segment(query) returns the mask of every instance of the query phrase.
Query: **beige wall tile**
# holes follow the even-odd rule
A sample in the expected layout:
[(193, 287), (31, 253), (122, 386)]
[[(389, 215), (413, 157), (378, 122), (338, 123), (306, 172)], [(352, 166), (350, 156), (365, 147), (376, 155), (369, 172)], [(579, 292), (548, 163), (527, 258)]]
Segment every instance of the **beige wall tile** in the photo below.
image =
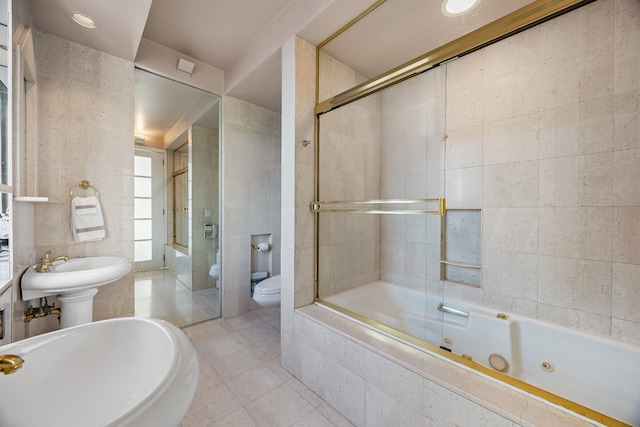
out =
[[(640, 265), (634, 264), (629, 264), (613, 263), (612, 282), (612, 316), (617, 319), (631, 322), (640, 323), (640, 315), (637, 302), (640, 300), (640, 288), (638, 285), (638, 278), (640, 274)], [(620, 322), (619, 325), (624, 325)]]
[(613, 202), (614, 206), (640, 206), (640, 176), (637, 174), (640, 169), (640, 149), (635, 150), (615, 151), (613, 160), (615, 172), (613, 176)]
[(537, 259), (526, 253), (510, 252), (497, 249), (491, 250), (486, 248), (483, 254), (483, 272), (484, 280), (482, 289), (490, 293), (522, 298), (535, 302), (538, 300), (538, 282)]
[(448, 183), (445, 190), (445, 197), (448, 209), (481, 209), (483, 205), (483, 168), (479, 167), (461, 169), (450, 169), (445, 172), (445, 182)]
[(542, 321), (569, 328), (581, 329), (603, 335), (611, 335), (611, 317), (577, 310), (568, 309), (565, 307), (561, 307), (554, 305), (550, 305), (538, 302), (538, 318)]
[(612, 322), (611, 329), (611, 337), (619, 339), (625, 342), (637, 345), (640, 344), (640, 322), (635, 322), (618, 319), (614, 317), (611, 321)]
[(637, 237), (640, 233), (640, 207), (613, 207), (613, 218), (612, 235), (613, 239), (612, 246), (612, 260), (616, 262), (634, 264), (640, 264), (640, 248)]
[(539, 164), (539, 204), (542, 206), (575, 206), (579, 204), (580, 200), (581, 184), (579, 180), (580, 176), (580, 158), (577, 156), (571, 156), (540, 160)]
[(484, 136), (483, 125), (456, 129), (447, 129), (446, 148), (446, 169), (453, 169), (479, 166), (483, 165)]
[[(636, 86), (640, 86), (640, 76), (635, 77), (636, 87), (628, 92), (623, 92), (616, 95), (614, 99), (614, 132), (615, 150), (631, 150), (640, 148), (640, 91)], [(629, 69), (633, 67), (622, 67), (622, 69)]]
[(537, 160), (539, 156), (539, 137), (540, 119), (539, 114), (532, 114), (528, 115), (516, 117), (494, 122), (486, 123), (484, 129), (485, 133), (484, 138), (484, 165), (519, 162), (522, 161)]
[(534, 207), (538, 205), (538, 187), (539, 183), (538, 166), (538, 161), (531, 161), (527, 162), (508, 163), (496, 165), (485, 166), (484, 171), (483, 183), (484, 205), (486, 207), (504, 208), (507, 207)]
[(366, 425), (365, 402), (366, 396), (364, 379), (330, 358), (325, 358), (325, 375), (328, 380), (325, 384), (325, 389), (323, 399), (330, 405), (337, 410), (347, 419), (355, 425)]
[(605, 262), (556, 257), (540, 257), (538, 272), (538, 295), (541, 303), (607, 316), (611, 316), (611, 307), (610, 309), (612, 279), (611, 274), (611, 263)]
[(424, 418), (422, 414), (422, 410), (418, 411), (407, 405), (406, 400), (394, 398), (386, 393), (387, 389), (381, 389), (370, 384), (366, 384), (366, 419), (369, 425), (388, 426), (396, 423), (399, 425), (424, 425)]
[(592, 153), (612, 151), (614, 145), (613, 141), (614, 117), (614, 100), (613, 96), (609, 95), (601, 98), (589, 99), (580, 103), (580, 139), (579, 141), (581, 153)]

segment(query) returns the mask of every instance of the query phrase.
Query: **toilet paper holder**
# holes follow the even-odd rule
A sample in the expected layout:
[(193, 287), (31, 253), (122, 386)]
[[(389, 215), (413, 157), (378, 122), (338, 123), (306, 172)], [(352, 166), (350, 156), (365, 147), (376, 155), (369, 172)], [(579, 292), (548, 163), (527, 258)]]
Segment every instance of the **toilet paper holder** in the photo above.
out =
[(251, 244), (251, 248), (260, 252), (262, 252), (270, 250), (270, 245), (267, 243), (261, 243), (257, 244)]

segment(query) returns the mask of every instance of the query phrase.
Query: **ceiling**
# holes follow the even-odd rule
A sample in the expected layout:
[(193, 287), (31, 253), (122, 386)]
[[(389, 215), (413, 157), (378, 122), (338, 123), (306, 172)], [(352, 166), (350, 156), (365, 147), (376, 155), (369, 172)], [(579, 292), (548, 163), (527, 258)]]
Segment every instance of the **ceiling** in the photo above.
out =
[[(35, 27), (40, 30), (105, 52), (135, 63), (143, 39), (217, 70), (223, 77), (223, 89), (217, 94), (232, 96), (274, 111), (280, 111), (281, 73), (280, 47), (296, 34), (316, 46), (372, 4), (372, 0), (108, 0), (28, 0)], [(441, 0), (388, 0), (353, 29), (347, 31), (326, 47), (328, 52), (369, 78), (377, 75), (534, 1), (532, 0), (484, 0), (467, 15), (453, 18), (440, 14)], [(98, 24), (98, 29), (88, 30), (74, 23), (69, 16), (72, 11), (80, 11), (92, 17)]]

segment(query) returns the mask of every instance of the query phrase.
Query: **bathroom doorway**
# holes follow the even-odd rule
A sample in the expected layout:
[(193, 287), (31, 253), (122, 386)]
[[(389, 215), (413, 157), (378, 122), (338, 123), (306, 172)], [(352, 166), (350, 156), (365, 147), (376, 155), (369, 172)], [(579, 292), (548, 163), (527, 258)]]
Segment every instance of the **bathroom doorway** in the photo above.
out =
[(164, 246), (166, 239), (164, 209), (165, 205), (164, 190), (164, 153), (158, 150), (148, 150), (136, 149), (134, 160), (134, 259), (136, 272), (145, 271), (164, 268)]
[[(135, 69), (135, 177), (137, 189), (134, 197), (136, 262), (135, 283), (135, 316), (162, 318), (181, 327), (221, 316), (220, 296), (221, 282), (219, 273), (213, 277), (210, 273), (219, 256), (219, 229), (220, 225), (219, 188), (220, 161), (219, 148), (220, 98), (216, 95), (140, 69)], [(180, 204), (176, 202), (176, 188), (180, 189)]]

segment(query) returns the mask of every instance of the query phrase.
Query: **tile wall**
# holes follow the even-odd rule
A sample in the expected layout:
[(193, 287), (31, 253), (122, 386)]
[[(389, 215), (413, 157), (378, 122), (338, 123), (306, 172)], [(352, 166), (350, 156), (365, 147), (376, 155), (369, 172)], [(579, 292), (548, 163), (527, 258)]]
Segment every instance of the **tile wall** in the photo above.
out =
[(223, 146), (222, 150), (223, 162), (222, 194), (223, 218), (225, 226), (221, 251), (222, 265), (223, 317), (230, 317), (250, 311), (260, 307), (251, 299), (251, 235), (272, 234), (271, 264), (273, 268), (272, 275), (280, 274), (280, 167), (280, 114), (230, 97), (224, 97), (223, 102)]
[(568, 326), (640, 344), (640, 316), (629, 308), (640, 299), (636, 277), (640, 270), (640, 199), (636, 190), (640, 168), (640, 124), (638, 120), (640, 85), (640, 3), (626, 0), (601, 0), (447, 64), (446, 193), (449, 208), (482, 208), (483, 278), (482, 290), (446, 283), (446, 295)]
[[(33, 237), (35, 254), (18, 254), (19, 263), (27, 264), (51, 249), (55, 256), (64, 254), (73, 257), (112, 255), (133, 259), (133, 100), (134, 96), (132, 63), (36, 30), (35, 44), (38, 79), (37, 131), (39, 164), (36, 171), (40, 195), (55, 199), (56, 203), (21, 206), (15, 209), (27, 215), (16, 223), (14, 240)], [(107, 229), (107, 238), (99, 242), (74, 243), (69, 224), (70, 188), (83, 179), (90, 181), (99, 191)], [(94, 320), (133, 315), (133, 272), (119, 281), (101, 287), (94, 299)], [(30, 327), (40, 333), (59, 328), (55, 317), (33, 321), (34, 325), (20, 325), (21, 315), (26, 305), (18, 301), (14, 306), (15, 340), (34, 334)]]

